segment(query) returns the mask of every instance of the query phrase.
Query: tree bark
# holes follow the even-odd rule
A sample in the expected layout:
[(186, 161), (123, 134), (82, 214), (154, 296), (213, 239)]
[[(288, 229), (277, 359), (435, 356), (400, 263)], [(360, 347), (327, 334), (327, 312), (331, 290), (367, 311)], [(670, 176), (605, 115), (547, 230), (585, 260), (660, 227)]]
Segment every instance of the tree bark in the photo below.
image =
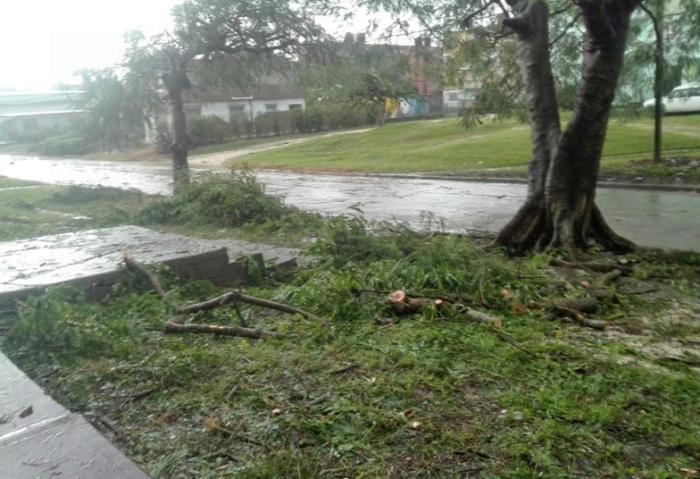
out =
[(525, 203), (512, 220), (499, 232), (496, 242), (515, 252), (522, 252), (530, 249), (561, 248), (573, 256), (594, 242), (608, 250), (625, 251), (633, 247), (632, 243), (615, 234), (607, 224), (595, 203), (595, 192), (600, 162), (610, 111), (623, 61), (630, 16), (639, 0), (577, 0), (586, 28), (582, 77), (570, 122), (561, 132), (554, 83), (549, 57), (548, 8), (545, 0), (531, 0), (517, 15), (505, 20), (505, 25), (517, 33), (518, 39), (518, 60), (526, 90), (533, 148), (529, 171), (529, 185)]
[(171, 50), (166, 52), (169, 62), (169, 69), (162, 78), (168, 94), (168, 104), (170, 116), (170, 129), (172, 137), (171, 152), (174, 188), (176, 192), (189, 184), (190, 176), (188, 162), (189, 142), (186, 125), (186, 119), (182, 94), (184, 90), (189, 89), (191, 85), (186, 70), (188, 59), (175, 51)]

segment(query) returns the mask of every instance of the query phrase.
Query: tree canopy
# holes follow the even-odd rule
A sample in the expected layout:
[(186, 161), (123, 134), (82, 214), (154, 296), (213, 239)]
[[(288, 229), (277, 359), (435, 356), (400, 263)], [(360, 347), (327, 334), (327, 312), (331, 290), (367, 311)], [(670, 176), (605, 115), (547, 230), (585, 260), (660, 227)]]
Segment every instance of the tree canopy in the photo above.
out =
[(187, 0), (173, 9), (175, 27), (173, 32), (166, 32), (131, 50), (131, 65), (151, 73), (145, 73), (152, 78), (155, 71), (167, 92), (172, 142), (171, 150), (176, 188), (189, 182), (188, 154), (189, 150), (183, 100), (183, 92), (192, 86), (190, 78), (193, 60), (213, 60), (222, 56), (239, 61), (239, 65), (246, 65), (245, 59), (274, 55), (297, 57), (305, 51), (308, 45), (318, 43), (325, 35), (324, 30), (314, 22), (313, 15), (324, 2), (317, 0), (299, 1), (281, 0)]

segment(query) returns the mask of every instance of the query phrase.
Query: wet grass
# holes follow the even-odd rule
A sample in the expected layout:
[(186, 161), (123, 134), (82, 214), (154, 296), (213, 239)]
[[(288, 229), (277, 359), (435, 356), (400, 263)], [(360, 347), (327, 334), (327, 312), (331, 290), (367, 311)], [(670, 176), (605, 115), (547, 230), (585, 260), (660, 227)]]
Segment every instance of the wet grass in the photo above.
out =
[[(150, 292), (142, 279), (126, 273), (111, 297), (99, 304), (88, 304), (79, 292), (59, 288), (26, 302), (18, 316), (2, 315), (0, 347), (58, 401), (85, 416), (154, 477), (324, 478), (583, 477), (687, 478), (700, 464), (700, 384), (698, 366), (700, 254), (636, 254), (624, 259), (634, 272), (604, 292), (596, 319), (611, 321), (610, 332), (595, 332), (547, 318), (542, 306), (554, 298), (584, 296), (599, 277), (582, 270), (552, 270), (547, 254), (514, 260), (462, 237), (411, 234), (393, 224), (386, 235), (371, 234), (365, 221), (308, 217), (286, 209), (243, 177), (199, 185), (180, 198), (159, 199), (117, 190), (43, 186), (30, 189), (5, 191), (0, 212), (12, 217), (27, 215), (26, 229), (2, 230), (3, 234), (28, 235), (113, 224), (136, 218), (158, 228), (211, 236), (247, 233), (298, 241), (311, 235), (316, 238), (308, 252), (311, 264), (293, 275), (261, 277), (249, 293), (298, 305), (325, 318), (320, 322), (243, 306), (241, 315), (249, 326), (278, 331), (283, 337), (261, 341), (205, 336), (163, 335), (163, 323), (172, 318), (172, 308)], [(399, 288), (430, 296), (450, 296), (502, 319), (507, 342), (499, 332), (455, 314), (430, 308), (414, 316), (397, 318), (386, 308), (384, 292)], [(207, 282), (183, 283), (161, 270), (169, 301), (179, 304), (202, 300), (221, 292)], [(184, 320), (238, 325), (240, 318), (234, 309), (223, 308)], [(43, 211), (91, 214), (92, 220), (76, 220)]]
[(128, 224), (134, 224), (162, 231), (207, 238), (234, 238), (286, 246), (303, 246), (317, 232), (321, 224), (321, 216), (284, 206), (281, 199), (264, 194), (264, 188), (250, 177), (235, 175), (229, 177), (213, 177), (194, 184), (187, 192), (178, 197), (166, 198), (113, 188), (98, 187), (54, 186), (21, 181), (0, 177), (0, 242), (60, 233)]
[[(278, 330), (284, 337), (260, 341), (199, 336), (168, 336), (159, 331), (170, 315), (168, 307), (133, 276), (126, 275), (122, 287), (104, 304), (90, 305), (66, 290), (55, 290), (46, 297), (29, 301), (1, 347), (61, 402), (87, 416), (154, 477), (327, 478), (584, 477), (687, 478), (700, 462), (700, 377), (689, 363), (660, 361), (635, 349), (627, 334), (628, 318), (655, 318), (698, 285), (698, 255), (630, 257), (638, 281), (670, 275), (673, 280), (656, 280), (671, 285), (678, 296), (652, 299), (611, 289), (597, 319), (610, 319), (618, 336), (593, 332), (547, 319), (540, 306), (553, 297), (586, 294), (582, 282), (596, 278), (574, 270), (565, 288), (544, 255), (514, 261), (463, 238), (402, 234), (380, 237), (369, 235), (363, 222), (334, 220), (324, 225), (312, 250), (316, 263), (285, 282), (268, 279), (251, 290), (255, 294), (293, 303), (323, 315), (323, 323), (243, 307), (242, 314), (252, 326)], [(386, 308), (383, 294), (363, 293), (359, 289), (388, 290), (398, 287), (431, 295), (454, 295), (503, 319), (505, 331), (520, 345), (520, 350), (487, 327), (432, 310), (397, 321)], [(198, 301), (218, 291), (205, 283), (183, 284), (165, 274), (171, 302)], [(239, 322), (234, 311), (223, 309), (187, 320), (231, 324)], [(691, 339), (698, 331), (685, 329), (672, 336)], [(631, 357), (640, 364), (620, 361)]]
[[(92, 188), (34, 185), (0, 177), (0, 196), (0, 242), (44, 235), (118, 225), (128, 223), (134, 213), (143, 208), (150, 200), (147, 196), (140, 193), (108, 188)], [(18, 186), (32, 186), (29, 188), (1, 189), (5, 187), (16, 187)]]
[[(389, 125), (360, 134), (317, 139), (280, 149), (249, 155), (236, 161), (246, 163), (255, 168), (274, 168), (313, 171), (345, 171), (386, 173), (395, 172), (434, 172), (446, 174), (472, 174), (486, 170), (512, 168), (514, 173), (522, 173), (530, 155), (529, 128), (514, 121), (490, 122), (469, 130), (462, 129), (455, 118), (432, 121), (409, 122)], [(651, 119), (628, 122), (613, 120), (610, 125), (603, 157), (603, 168), (649, 157), (652, 149)], [(700, 156), (700, 130), (696, 131), (696, 116), (669, 117), (666, 124), (669, 128), (664, 136), (664, 151), (666, 155), (681, 156)]]
[(614, 177), (620, 179), (631, 179), (642, 178), (655, 180), (661, 182), (680, 182), (685, 183), (700, 184), (700, 158), (694, 158), (685, 156), (665, 158), (660, 162), (656, 163), (651, 160), (635, 160), (607, 165), (603, 173), (608, 177)]
[(14, 188), (27, 186), (36, 185), (36, 183), (28, 182), (29, 181), (18, 180), (1, 176), (0, 177), (0, 189), (9, 188)]

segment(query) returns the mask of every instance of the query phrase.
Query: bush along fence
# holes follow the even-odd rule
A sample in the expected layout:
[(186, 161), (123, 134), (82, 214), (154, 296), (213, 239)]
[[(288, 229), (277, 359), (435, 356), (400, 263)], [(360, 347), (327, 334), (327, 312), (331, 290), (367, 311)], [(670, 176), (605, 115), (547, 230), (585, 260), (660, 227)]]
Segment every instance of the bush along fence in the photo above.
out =
[[(188, 120), (188, 131), (191, 147), (221, 143), (237, 139), (268, 137), (299, 133), (309, 133), (358, 127), (377, 123), (380, 115), (376, 108), (364, 106), (352, 106), (337, 104), (316, 104), (307, 108), (280, 112), (270, 112), (257, 116), (252, 120), (242, 116), (227, 122), (216, 116), (206, 116)], [(156, 126), (156, 141), (160, 152), (167, 152), (172, 139), (166, 123), (162, 122)]]

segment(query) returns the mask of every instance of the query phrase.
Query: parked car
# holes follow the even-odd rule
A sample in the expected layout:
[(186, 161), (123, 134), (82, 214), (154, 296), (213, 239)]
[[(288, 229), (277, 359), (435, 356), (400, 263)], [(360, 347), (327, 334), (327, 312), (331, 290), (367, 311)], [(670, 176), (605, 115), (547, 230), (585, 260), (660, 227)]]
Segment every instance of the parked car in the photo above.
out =
[[(669, 96), (662, 98), (663, 109), (665, 113), (677, 113), (700, 112), (700, 84), (692, 84), (688, 85), (684, 85), (674, 88)], [(643, 105), (646, 108), (654, 108), (655, 102), (654, 98), (644, 102)]]

